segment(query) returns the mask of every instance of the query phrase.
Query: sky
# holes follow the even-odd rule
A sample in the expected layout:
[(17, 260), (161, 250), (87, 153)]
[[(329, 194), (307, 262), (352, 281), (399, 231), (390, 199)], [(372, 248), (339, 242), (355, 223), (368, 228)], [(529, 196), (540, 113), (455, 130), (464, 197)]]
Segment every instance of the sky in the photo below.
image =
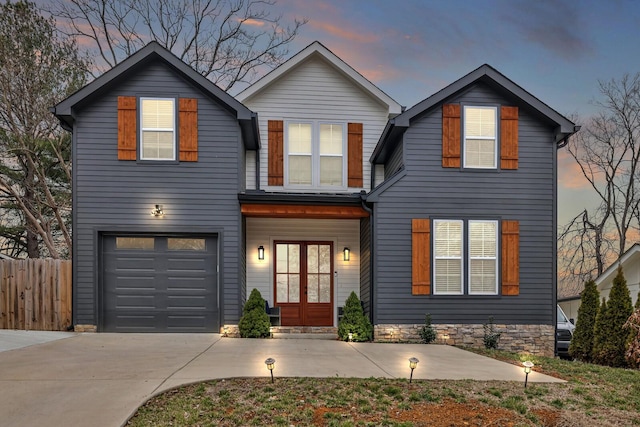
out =
[[(585, 118), (599, 110), (592, 102), (598, 99), (598, 81), (607, 81), (640, 72), (640, 2), (636, 0), (444, 0), (277, 0), (274, 11), (282, 14), (285, 21), (303, 17), (309, 20), (289, 48), (292, 55), (314, 41), (319, 41), (403, 106), (410, 107), (487, 62), (529, 92), (565, 116)], [(576, 165), (562, 149), (559, 154), (559, 225), (563, 224), (590, 204), (593, 192), (581, 177)]]

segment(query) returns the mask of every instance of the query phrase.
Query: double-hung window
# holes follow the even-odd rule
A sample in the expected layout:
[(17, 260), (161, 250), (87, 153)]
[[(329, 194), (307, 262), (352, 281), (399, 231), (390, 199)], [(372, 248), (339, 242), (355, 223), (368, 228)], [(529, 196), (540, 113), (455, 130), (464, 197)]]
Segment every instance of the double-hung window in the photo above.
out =
[(346, 187), (345, 178), (346, 125), (342, 123), (318, 122), (296, 122), (292, 121), (287, 123), (285, 131), (286, 145), (286, 185), (290, 187), (305, 188), (303, 187), (316, 188), (322, 187), (329, 188), (342, 188)]
[(493, 169), (497, 168), (497, 108), (484, 106), (464, 106), (463, 112), (464, 126), (464, 168), (478, 168)]
[(176, 140), (175, 100), (170, 98), (141, 98), (140, 101), (140, 135), (140, 151), (142, 160), (176, 160)]
[(463, 293), (462, 285), (463, 271), (463, 222), (459, 220), (434, 220), (434, 258), (435, 294), (459, 294)]
[(434, 220), (434, 263), (434, 294), (450, 295), (455, 294), (497, 294), (498, 272), (498, 221), (471, 220), (467, 221), (457, 220)]
[(497, 255), (498, 230), (496, 221), (470, 221), (468, 223), (469, 234), (468, 232), (469, 276), (469, 294), (497, 294), (497, 264), (498, 260)]

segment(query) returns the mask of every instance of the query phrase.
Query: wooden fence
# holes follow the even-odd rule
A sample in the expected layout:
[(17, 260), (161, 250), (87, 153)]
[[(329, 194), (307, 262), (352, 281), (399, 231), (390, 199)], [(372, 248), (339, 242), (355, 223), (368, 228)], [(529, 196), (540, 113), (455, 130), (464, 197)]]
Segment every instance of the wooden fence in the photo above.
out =
[(67, 260), (43, 259), (27, 259), (25, 260), (0, 260), (0, 329), (62, 331), (71, 325), (71, 304), (72, 262)]

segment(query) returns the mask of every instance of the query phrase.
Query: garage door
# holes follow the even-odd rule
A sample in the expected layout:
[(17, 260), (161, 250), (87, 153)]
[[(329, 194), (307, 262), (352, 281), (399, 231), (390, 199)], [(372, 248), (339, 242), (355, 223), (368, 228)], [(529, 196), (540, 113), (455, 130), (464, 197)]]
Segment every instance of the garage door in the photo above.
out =
[(219, 332), (219, 317), (217, 281), (217, 238), (212, 236), (146, 236), (104, 235), (103, 239), (102, 320), (101, 330), (111, 332)]

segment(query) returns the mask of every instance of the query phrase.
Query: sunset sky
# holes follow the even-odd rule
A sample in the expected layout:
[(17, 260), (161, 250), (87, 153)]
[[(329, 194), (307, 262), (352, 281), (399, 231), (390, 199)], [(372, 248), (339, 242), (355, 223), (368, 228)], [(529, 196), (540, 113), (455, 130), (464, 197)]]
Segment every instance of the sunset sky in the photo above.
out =
[[(598, 80), (619, 79), (623, 74), (640, 72), (640, 2), (633, 0), (534, 0), (481, 0), (477, 1), (373, 0), (278, 0), (276, 8), (290, 22), (295, 16), (309, 19), (291, 48), (293, 54), (316, 39), (404, 106), (410, 107), (484, 63), (490, 64), (515, 82), (562, 114), (586, 117), (597, 110), (590, 102), (598, 97)], [(559, 169), (559, 225), (583, 209), (592, 192), (586, 188), (575, 166), (563, 150), (560, 154)]]

